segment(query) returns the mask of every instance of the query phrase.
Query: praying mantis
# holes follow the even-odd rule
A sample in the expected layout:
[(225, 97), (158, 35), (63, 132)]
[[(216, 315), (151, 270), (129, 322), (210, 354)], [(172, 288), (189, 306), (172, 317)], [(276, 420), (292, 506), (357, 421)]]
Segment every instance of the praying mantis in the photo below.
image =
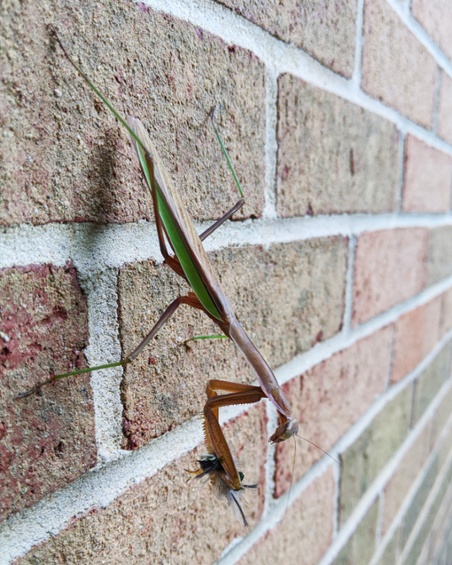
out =
[[(274, 374), (237, 319), (214, 270), (202, 242), (243, 206), (244, 202), (243, 192), (212, 115), (214, 130), (233, 176), (240, 195), (238, 202), (209, 228), (199, 235), (177, 192), (172, 188), (170, 179), (145, 128), (137, 118), (131, 117), (124, 119), (69, 55), (53, 27), (49, 26), (50, 33), (58, 43), (68, 60), (131, 136), (144, 178), (152, 196), (159, 246), (165, 262), (173, 271), (186, 280), (192, 289), (186, 296), (180, 296), (169, 305), (143, 341), (128, 355), (120, 361), (51, 376), (48, 380), (20, 396), (26, 396), (46, 384), (73, 375), (129, 364), (140, 354), (180, 305), (184, 304), (203, 311), (237, 347), (248, 363), (258, 380), (259, 386), (235, 383), (221, 380), (209, 380), (206, 390), (207, 399), (204, 409), (204, 425), (206, 446), (209, 455), (199, 461), (201, 468), (192, 474), (200, 476), (210, 475), (213, 480), (219, 480), (231, 494), (240, 511), (246, 525), (246, 520), (238, 502), (233, 493), (254, 485), (243, 485), (243, 474), (239, 473), (219, 423), (219, 409), (226, 406), (256, 403), (265, 397), (273, 403), (278, 413), (278, 426), (269, 441), (276, 443), (284, 441), (298, 432), (298, 423), (291, 413), (291, 407)], [(169, 253), (167, 242), (174, 254)]]

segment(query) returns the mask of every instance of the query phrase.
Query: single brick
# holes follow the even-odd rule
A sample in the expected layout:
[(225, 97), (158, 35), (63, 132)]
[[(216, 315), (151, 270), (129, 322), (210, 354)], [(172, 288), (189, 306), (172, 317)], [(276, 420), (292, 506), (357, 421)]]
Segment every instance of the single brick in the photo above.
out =
[(421, 513), (425, 503), (434, 485), (438, 472), (438, 461), (435, 459), (427, 472), (411, 502), (405, 514), (401, 527), (400, 542), (402, 547), (404, 547), (417, 520)]
[(414, 425), (422, 416), (444, 383), (446, 379), (450, 374), (450, 365), (451, 347), (450, 344), (445, 347), (442, 350), (416, 380), (413, 404), (412, 425)]
[[(309, 371), (302, 376), (284, 387), (291, 402), (294, 416), (299, 419), (301, 436), (313, 442), (324, 450), (330, 449), (337, 441), (364, 413), (386, 386), (392, 337), (392, 328), (386, 328), (358, 342), (351, 347), (338, 353)], [(291, 442), (279, 443), (276, 450), (276, 496), (283, 494), (294, 480), (298, 480), (323, 454), (319, 449), (304, 441), (298, 441), (294, 463), (294, 447)]]
[(362, 86), (366, 92), (398, 110), (411, 119), (427, 127), (431, 126), (434, 103), (437, 66), (433, 58), (403, 23), (385, 0), (370, 0), (365, 3), (362, 72)]
[[(64, 564), (88, 563), (93, 564), (118, 563), (134, 563), (209, 564), (218, 560), (222, 552), (236, 536), (243, 535), (244, 527), (234, 516), (225, 496), (218, 493), (207, 482), (192, 480), (187, 484), (188, 474), (185, 469), (197, 469), (196, 459), (206, 451), (200, 447), (195, 451), (168, 465), (152, 477), (130, 488), (105, 508), (94, 508), (83, 517), (77, 517), (67, 529), (51, 537), (49, 541), (35, 548), (19, 561), (20, 565), (41, 563)], [(243, 494), (243, 508), (249, 523), (254, 526), (262, 514), (264, 486), (262, 482), (266, 451), (266, 442), (257, 431), (262, 420), (261, 410), (254, 406), (249, 412), (225, 427), (225, 433), (231, 442), (231, 452), (240, 455), (241, 469), (250, 483), (259, 482), (259, 489), (247, 489)]]
[(452, 46), (450, 42), (450, 29), (452, 21), (452, 6), (449, 0), (436, 0), (432, 2), (428, 0), (413, 0), (412, 5), (412, 13), (438, 46), (443, 50), (448, 58), (452, 60)]
[(450, 143), (452, 143), (452, 80), (445, 72), (441, 72), (441, 82), (439, 102), (438, 113), (438, 134), (444, 139)]
[(452, 289), (442, 294), (441, 301), (441, 313), (440, 334), (439, 338), (452, 329)]
[(369, 563), (375, 550), (378, 513), (378, 500), (376, 500), (366, 514), (335, 560), (335, 565), (351, 565), (359, 563)]
[(323, 0), (312, 2), (299, 2), (295, 0), (285, 0), (267, 3), (264, 9), (261, 0), (218, 0), (218, 2), (229, 7), (278, 38), (295, 45), (306, 51), (315, 58), (334, 71), (351, 78), (353, 71), (355, 47), (357, 0), (338, 0), (334, 3)]
[(391, 382), (395, 382), (400, 380), (416, 367), (421, 360), (433, 349), (439, 338), (439, 326), (440, 318), (441, 298), (437, 298), (424, 305), (417, 308), (400, 317), (395, 324), (395, 332), (391, 378)]
[(383, 511), (381, 525), (381, 529), (382, 535), (385, 535), (394, 519), (399, 511), (408, 493), (426, 462), (430, 449), (431, 426), (429, 423), (402, 459), (394, 473), (386, 485), (384, 491)]
[(433, 229), (429, 233), (427, 260), (427, 285), (432, 284), (452, 275), (452, 226), (446, 226)]
[(87, 311), (85, 299), (77, 282), (75, 270), (69, 266), (64, 268), (49, 266), (31, 266), (0, 270), (0, 295), (2, 299), (0, 326), (0, 373), (2, 393), (0, 397), (0, 475), (0, 514), (2, 518), (32, 504), (76, 478), (96, 463), (96, 445), (94, 433), (93, 401), (88, 376), (59, 381), (30, 396), (19, 399), (18, 394), (28, 390), (36, 384), (45, 382), (53, 372), (61, 372), (81, 366), (85, 361), (80, 351), (87, 345)]
[(428, 234), (427, 230), (415, 228), (411, 229), (399, 229), (365, 233), (358, 239), (356, 253), (355, 264), (353, 298), (353, 321), (354, 325), (361, 323), (419, 292), (423, 288), (425, 280), (425, 261)]
[[(450, 511), (452, 504), (452, 491), (449, 487), (449, 492), (442, 498), (430, 532), (430, 563), (441, 563), (441, 561), (435, 559), (435, 555), (440, 554), (443, 547), (452, 533), (452, 515)], [(443, 561), (443, 563), (447, 563), (447, 561)]]
[(405, 174), (403, 192), (403, 210), (410, 212), (447, 212), (449, 208), (452, 177), (452, 158), (445, 154), (429, 146), (413, 136), (408, 135), (406, 142), (405, 169)]
[(278, 107), (279, 116), (278, 127), (278, 199), (277, 203), (278, 213), (284, 216), (294, 216), (308, 214), (355, 212), (377, 213), (395, 210), (398, 177), (399, 147), (398, 134), (394, 125), (339, 97), (309, 85), (287, 73), (279, 78)]
[(244, 565), (249, 565), (259, 563), (303, 563), (303, 565), (313, 565), (317, 563), (328, 548), (332, 540), (333, 530), (333, 517), (335, 510), (336, 489), (333, 472), (329, 469), (306, 488), (295, 502), (291, 505), (282, 521), (268, 533), (263, 539), (259, 540), (240, 562)]
[[(265, 142), (265, 66), (247, 51), (230, 45), (187, 23), (132, 3), (115, 4), (102, 0), (78, 10), (54, 0), (43, 1), (22, 6), (9, 2), (8, 14), (0, 31), (4, 41), (5, 63), (2, 74), (2, 99), (3, 133), (0, 150), (5, 166), (1, 179), (3, 201), (0, 223), (70, 221), (127, 222), (152, 217), (150, 196), (141, 179), (133, 149), (124, 130), (94, 96), (66, 59), (45, 26), (52, 22), (58, 30), (68, 50), (82, 65), (95, 84), (103, 90), (120, 112), (137, 116), (145, 123), (177, 189), (196, 218), (218, 218), (237, 198), (232, 177), (223, 158), (208, 117), (211, 107), (221, 104), (226, 110), (217, 114), (226, 143), (247, 195), (247, 204), (242, 216), (261, 215), (263, 205)], [(147, 47), (143, 49), (144, 36)]]
[[(266, 250), (258, 246), (226, 249), (212, 255), (212, 259), (236, 314), (263, 355), (273, 367), (288, 361), (320, 340), (335, 334), (341, 328), (344, 304), (348, 246), (344, 238), (326, 238), (298, 243), (275, 245)], [(141, 445), (201, 411), (205, 401), (205, 385), (208, 379), (216, 378), (240, 382), (251, 382), (255, 379), (238, 350), (229, 340), (200, 341), (184, 346), (183, 341), (194, 336), (221, 333), (216, 325), (202, 312), (183, 305), (134, 363), (126, 368), (123, 384), (123, 398), (125, 409), (125, 430), (130, 448)], [(156, 267), (151, 262), (131, 265), (122, 269), (119, 278), (119, 292), (121, 332), (124, 354), (131, 352), (149, 331), (163, 311), (178, 295), (187, 293), (187, 285), (166, 267)]]
[(404, 440), (408, 431), (410, 418), (411, 407), (412, 387), (406, 387), (376, 416), (370, 425), (361, 435), (345, 452), (342, 456), (342, 468), (339, 503), (340, 523), (343, 525), (359, 501), (378, 474), (400, 446)]

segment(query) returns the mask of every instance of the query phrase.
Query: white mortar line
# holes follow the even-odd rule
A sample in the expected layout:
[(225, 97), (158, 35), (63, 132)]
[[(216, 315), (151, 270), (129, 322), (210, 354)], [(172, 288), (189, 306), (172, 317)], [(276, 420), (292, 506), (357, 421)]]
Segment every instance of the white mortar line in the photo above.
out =
[(452, 64), (444, 53), (436, 43), (432, 39), (412, 14), (407, 14), (407, 12), (401, 4), (396, 0), (386, 0), (391, 7), (406, 27), (426, 49), (432, 56), (440, 67), (443, 69), (452, 77)]
[(364, 10), (364, 0), (358, 0), (356, 12), (356, 33), (355, 56), (355, 62), (352, 79), (355, 85), (356, 90), (359, 90), (361, 82), (362, 76), (362, 64), (363, 42), (363, 32)]
[[(19, 225), (2, 229), (0, 236), (0, 268), (51, 263), (57, 266), (63, 266), (71, 260), (82, 274), (96, 273), (106, 268), (119, 268), (126, 264), (150, 259), (162, 263), (154, 222), (141, 222), (121, 225), (67, 224), (49, 224), (42, 226)], [(358, 236), (365, 232), (420, 227), (431, 229), (452, 226), (452, 213), (442, 214), (350, 214), (280, 219), (247, 220), (242, 222), (228, 222), (203, 242), (207, 251), (214, 251), (233, 246), (240, 247), (254, 245), (288, 243), (333, 236)], [(196, 223), (198, 231), (206, 229), (212, 222)]]
[[(311, 84), (356, 104), (392, 122), (402, 131), (411, 133), (428, 144), (452, 156), (452, 147), (429, 130), (418, 125), (388, 106), (357, 89), (355, 82), (337, 75), (301, 50), (293, 45), (284, 43), (262, 29), (228, 9), (216, 3), (200, 0), (173, 0), (170, 4), (164, 0), (145, 0), (143, 3), (155, 10), (166, 13), (200, 27), (222, 39), (227, 43), (237, 45), (252, 52), (264, 62), (267, 68), (277, 73), (289, 73)], [(445, 59), (443, 55), (438, 65)]]
[(351, 325), (353, 306), (353, 295), (354, 273), (355, 256), (356, 246), (356, 238), (353, 236), (349, 238), (348, 253), (348, 260), (346, 278), (345, 293), (344, 302), (345, 302), (342, 326), (342, 330), (345, 334), (349, 334), (351, 330)]
[(278, 94), (277, 75), (273, 72), (267, 70), (266, 75), (266, 128), (265, 157), (266, 166), (265, 175), (265, 197), (263, 217), (267, 219), (276, 219), (277, 215), (276, 207), (277, 189), (276, 183), (277, 181), (277, 152), (278, 148), (277, 141), (277, 98)]
[[(118, 274), (116, 270), (108, 270), (89, 278), (80, 277), (80, 283), (87, 297), (89, 317), (89, 344), (85, 351), (89, 367), (116, 361), (121, 359), (121, 348), (119, 340), (117, 281)], [(97, 450), (99, 462), (108, 460), (121, 449), (122, 438), (122, 418), (123, 408), (120, 396), (120, 385), (123, 371), (121, 367), (91, 373), (90, 382), (93, 393)]]

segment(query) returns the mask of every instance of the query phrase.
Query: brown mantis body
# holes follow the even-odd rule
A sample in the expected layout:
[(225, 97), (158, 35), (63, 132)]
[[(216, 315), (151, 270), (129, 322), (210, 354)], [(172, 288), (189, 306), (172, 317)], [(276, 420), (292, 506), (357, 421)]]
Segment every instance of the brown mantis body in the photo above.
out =
[[(192, 220), (176, 191), (172, 188), (170, 180), (144, 127), (138, 119), (130, 118), (126, 122), (72, 60), (52, 27), (51, 31), (71, 63), (129, 132), (139, 158), (142, 170), (152, 196), (158, 237), (161, 251), (167, 265), (187, 281), (193, 290), (185, 296), (181, 296), (171, 303), (148, 334), (135, 350), (121, 361), (53, 376), (47, 382), (67, 376), (131, 363), (147, 345), (182, 303), (203, 311), (214, 321), (224, 334), (236, 344), (256, 376), (260, 386), (254, 386), (223, 381), (209, 381), (207, 388), (208, 399), (204, 409), (204, 421), (206, 445), (211, 456), (197, 474), (216, 474), (232, 492), (241, 490), (244, 486), (219, 423), (219, 408), (226, 406), (254, 403), (266, 397), (271, 401), (278, 411), (279, 425), (269, 441), (282, 442), (298, 432), (298, 421), (292, 417), (290, 405), (270, 368), (237, 319), (201, 242), (243, 206), (243, 197), (223, 216), (201, 235), (197, 233)], [(215, 130), (240, 192), (240, 186), (219, 134)], [(168, 241), (174, 255), (170, 255), (165, 241)]]

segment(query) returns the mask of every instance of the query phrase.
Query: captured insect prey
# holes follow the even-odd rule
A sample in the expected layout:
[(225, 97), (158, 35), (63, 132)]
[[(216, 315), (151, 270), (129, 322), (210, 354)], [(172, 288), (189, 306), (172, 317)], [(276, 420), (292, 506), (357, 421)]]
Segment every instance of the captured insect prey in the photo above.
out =
[[(145, 128), (138, 118), (132, 117), (125, 120), (71, 58), (53, 27), (48, 27), (52, 36), (60, 46), (68, 60), (91, 88), (129, 133), (138, 158), (145, 182), (150, 192), (153, 204), (159, 245), (166, 264), (189, 284), (191, 291), (177, 298), (169, 305), (141, 343), (128, 355), (120, 361), (55, 375), (20, 396), (27, 396), (49, 383), (69, 376), (132, 363), (182, 304), (203, 311), (236, 346), (251, 368), (258, 381), (258, 386), (215, 380), (209, 381), (207, 388), (207, 400), (204, 410), (204, 425), (208, 455), (199, 460), (200, 469), (194, 473), (197, 477), (208, 476), (238, 510), (242, 520), (246, 524), (245, 516), (238, 499), (238, 492), (257, 485), (243, 485), (243, 474), (238, 472), (229, 448), (219, 424), (219, 407), (256, 403), (266, 397), (275, 407), (278, 413), (278, 426), (270, 438), (270, 442), (282, 442), (298, 432), (298, 423), (291, 413), (291, 407), (274, 374), (237, 319), (217, 276), (202, 242), (244, 205), (243, 192), (211, 112), (213, 128), (241, 196), (235, 205), (199, 236), (192, 220), (179, 195), (173, 188), (169, 177)], [(168, 242), (173, 254), (167, 247)]]

